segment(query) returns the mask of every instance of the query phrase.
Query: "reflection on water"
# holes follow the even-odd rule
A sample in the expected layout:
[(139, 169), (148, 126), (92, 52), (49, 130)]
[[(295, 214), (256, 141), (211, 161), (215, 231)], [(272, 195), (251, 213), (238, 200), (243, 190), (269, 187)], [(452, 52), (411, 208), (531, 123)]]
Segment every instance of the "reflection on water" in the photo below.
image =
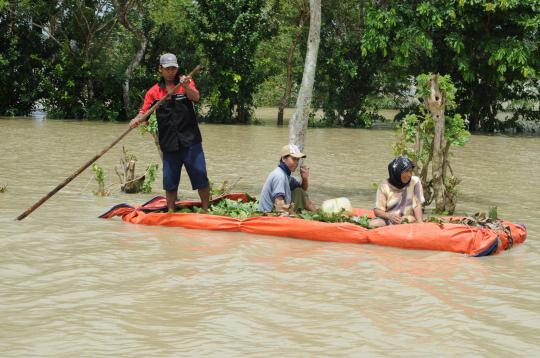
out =
[[(95, 197), (91, 170), (81, 175), (22, 222), (12, 220), (126, 130), (123, 124), (0, 119), (0, 184), (8, 184), (8, 190), (0, 195), (0, 320), (3, 324), (0, 342), (0, 356), (268, 356), (280, 353), (289, 356), (335, 356), (368, 355), (385, 356), (402, 351), (420, 355), (509, 355), (532, 356), (539, 353), (540, 318), (539, 251), (538, 185), (540, 137), (474, 136), (466, 147), (456, 150), (452, 168), (463, 180), (458, 211), (472, 213), (497, 205), (500, 217), (526, 224), (530, 233), (526, 243), (498, 256), (476, 259), (445, 252), (403, 250), (385, 247), (314, 242), (282, 238), (159, 227), (141, 227), (116, 220), (100, 220), (95, 217), (119, 202), (141, 203), (160, 193), (159, 175), (152, 195), (124, 195), (114, 187), (110, 197)], [(356, 207), (372, 207), (375, 191), (373, 184), (385, 177), (394, 138), (392, 130), (309, 129), (305, 151), (312, 175), (310, 191), (316, 203), (331, 197), (347, 196)], [(287, 128), (203, 125), (202, 130), (210, 178), (215, 182), (240, 180), (235, 189), (257, 194), (267, 174), (277, 164), (280, 146), (287, 141)], [(151, 139), (132, 132), (122, 143), (138, 157), (139, 171), (159, 159)], [(118, 164), (121, 149), (119, 145), (97, 162), (107, 171), (107, 183), (115, 182), (114, 166)], [(196, 197), (184, 175), (180, 189), (183, 197)]]

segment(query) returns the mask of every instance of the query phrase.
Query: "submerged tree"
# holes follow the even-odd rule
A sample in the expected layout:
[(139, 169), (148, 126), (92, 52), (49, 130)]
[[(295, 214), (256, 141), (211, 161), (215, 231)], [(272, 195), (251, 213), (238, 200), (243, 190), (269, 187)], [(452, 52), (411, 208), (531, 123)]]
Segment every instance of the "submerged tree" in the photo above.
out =
[[(470, 134), (465, 128), (465, 123), (460, 114), (445, 114), (446, 109), (453, 110), (456, 106), (455, 97), (456, 89), (448, 75), (442, 76), (435, 74), (423, 74), (417, 77), (417, 97), (423, 101), (423, 105), (419, 108), (420, 114), (410, 114), (406, 116), (398, 130), (398, 140), (393, 147), (395, 155), (408, 155), (416, 164), (415, 172), (421, 179), (426, 200), (425, 205), (429, 205), (435, 199), (435, 212), (444, 213), (442, 212), (453, 213), (456, 207), (457, 191), (456, 187), (460, 181), (454, 174), (450, 161), (451, 154), (450, 150), (452, 145), (464, 146)], [(428, 173), (431, 164), (431, 177)]]
[(120, 181), (120, 190), (126, 193), (136, 193), (140, 192), (147, 193), (151, 192), (152, 184), (155, 179), (155, 173), (158, 167), (158, 164), (152, 164), (148, 166), (144, 174), (136, 176), (135, 172), (135, 168), (137, 160), (136, 156), (128, 152), (123, 146), (122, 151), (122, 155), (120, 159), (120, 165), (115, 167), (115, 171)]

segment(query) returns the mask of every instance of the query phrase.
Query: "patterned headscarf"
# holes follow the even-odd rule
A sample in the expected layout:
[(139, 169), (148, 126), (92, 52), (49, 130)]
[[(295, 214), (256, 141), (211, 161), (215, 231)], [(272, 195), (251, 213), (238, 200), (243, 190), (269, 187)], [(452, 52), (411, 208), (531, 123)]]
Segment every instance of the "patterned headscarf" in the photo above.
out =
[(410, 182), (402, 183), (401, 178), (401, 173), (408, 169), (413, 169), (415, 166), (413, 162), (409, 159), (403, 156), (399, 156), (390, 162), (388, 166), (388, 170), (389, 176), (388, 181), (396, 188), (400, 189), (406, 186)]

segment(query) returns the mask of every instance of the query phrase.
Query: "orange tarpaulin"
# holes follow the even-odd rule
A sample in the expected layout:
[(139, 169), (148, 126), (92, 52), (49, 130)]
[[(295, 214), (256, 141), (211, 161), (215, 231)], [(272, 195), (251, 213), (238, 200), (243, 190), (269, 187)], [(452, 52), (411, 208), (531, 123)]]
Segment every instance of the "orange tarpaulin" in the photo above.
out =
[[(504, 221), (507, 230), (494, 230), (458, 224), (417, 223), (413, 224), (392, 225), (370, 230), (351, 223), (329, 223), (286, 217), (266, 216), (252, 217), (244, 220), (215, 215), (192, 213), (178, 213), (154, 212), (160, 210), (166, 210), (166, 200), (162, 197), (157, 197), (139, 207), (135, 208), (125, 204), (118, 205), (99, 217), (106, 218), (121, 216), (124, 221), (136, 224), (169, 226), (193, 229), (215, 230), (287, 237), (310, 240), (350, 243), (366, 243), (410, 249), (415, 249), (449, 251), (474, 256), (492, 255), (523, 242), (526, 238), (526, 231), (523, 226)], [(213, 203), (225, 198), (247, 201), (247, 194), (235, 193), (216, 198)], [(366, 215), (373, 218), (372, 210), (354, 209), (354, 215)], [(177, 205), (190, 207), (201, 203), (192, 201), (177, 202)]]

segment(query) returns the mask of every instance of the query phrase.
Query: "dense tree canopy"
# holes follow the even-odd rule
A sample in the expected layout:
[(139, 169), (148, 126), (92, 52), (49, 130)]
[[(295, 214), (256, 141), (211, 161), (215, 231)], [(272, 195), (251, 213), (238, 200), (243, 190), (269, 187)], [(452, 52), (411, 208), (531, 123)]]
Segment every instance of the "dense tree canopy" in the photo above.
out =
[(210, 74), (208, 84), (211, 88), (209, 98), (210, 110), (207, 116), (209, 121), (230, 123), (234, 121), (246, 124), (250, 118), (250, 113), (253, 103), (253, 94), (265, 78), (265, 69), (255, 63), (255, 54), (260, 43), (271, 36), (274, 25), (271, 19), (270, 8), (266, 8), (264, 0), (198, 0), (191, 17), (195, 20), (203, 55), (207, 58)]
[(37, 99), (44, 98), (47, 94), (44, 84), (40, 79), (47, 70), (46, 52), (51, 50), (49, 44), (45, 42), (38, 29), (33, 26), (29, 18), (19, 9), (11, 3), (0, 3), (0, 71), (2, 75), (0, 79), (0, 114), (7, 115), (24, 115), (29, 113), (34, 106)]
[[(145, 91), (158, 79), (157, 66), (160, 53), (173, 52), (179, 57), (182, 72), (187, 72), (198, 63), (205, 63), (208, 70), (196, 79), (203, 97), (204, 114), (209, 122), (248, 123), (257, 104), (278, 106), (287, 88), (298, 88), (303, 65), (309, 21), (306, 16), (304, 0), (169, 0), (165, 1), (113, 0), (70, 0), (62, 2), (18, 0), (0, 2), (0, 115), (25, 115), (38, 106), (44, 106), (50, 117), (122, 120), (131, 117), (140, 105)], [(413, 96), (414, 79), (420, 73), (438, 73), (451, 76), (456, 86), (456, 111), (462, 114), (473, 130), (494, 131), (510, 126), (524, 126), (518, 119), (539, 120), (540, 36), (540, 0), (415, 0), (409, 1), (343, 0), (339, 2), (323, 0), (320, 46), (313, 105), (323, 110), (325, 116), (317, 125), (369, 127), (377, 117), (377, 109), (382, 105), (400, 106)], [(513, 116), (501, 121), (503, 112), (511, 112)], [(293, 92), (292, 99), (284, 98), (289, 106), (295, 102)]]
[(495, 129), (497, 115), (504, 101), (515, 99), (515, 94), (533, 85), (540, 71), (540, 1), (501, 0), (490, 2), (475, 0), (417, 0), (413, 1), (389, 1), (382, 5), (370, 6), (366, 18), (366, 32), (362, 39), (362, 50), (365, 55), (376, 51), (381, 58), (388, 58), (403, 69), (402, 74), (412, 76), (422, 72), (450, 74), (456, 83), (458, 90), (457, 99), (458, 111), (466, 114), (472, 129)]

